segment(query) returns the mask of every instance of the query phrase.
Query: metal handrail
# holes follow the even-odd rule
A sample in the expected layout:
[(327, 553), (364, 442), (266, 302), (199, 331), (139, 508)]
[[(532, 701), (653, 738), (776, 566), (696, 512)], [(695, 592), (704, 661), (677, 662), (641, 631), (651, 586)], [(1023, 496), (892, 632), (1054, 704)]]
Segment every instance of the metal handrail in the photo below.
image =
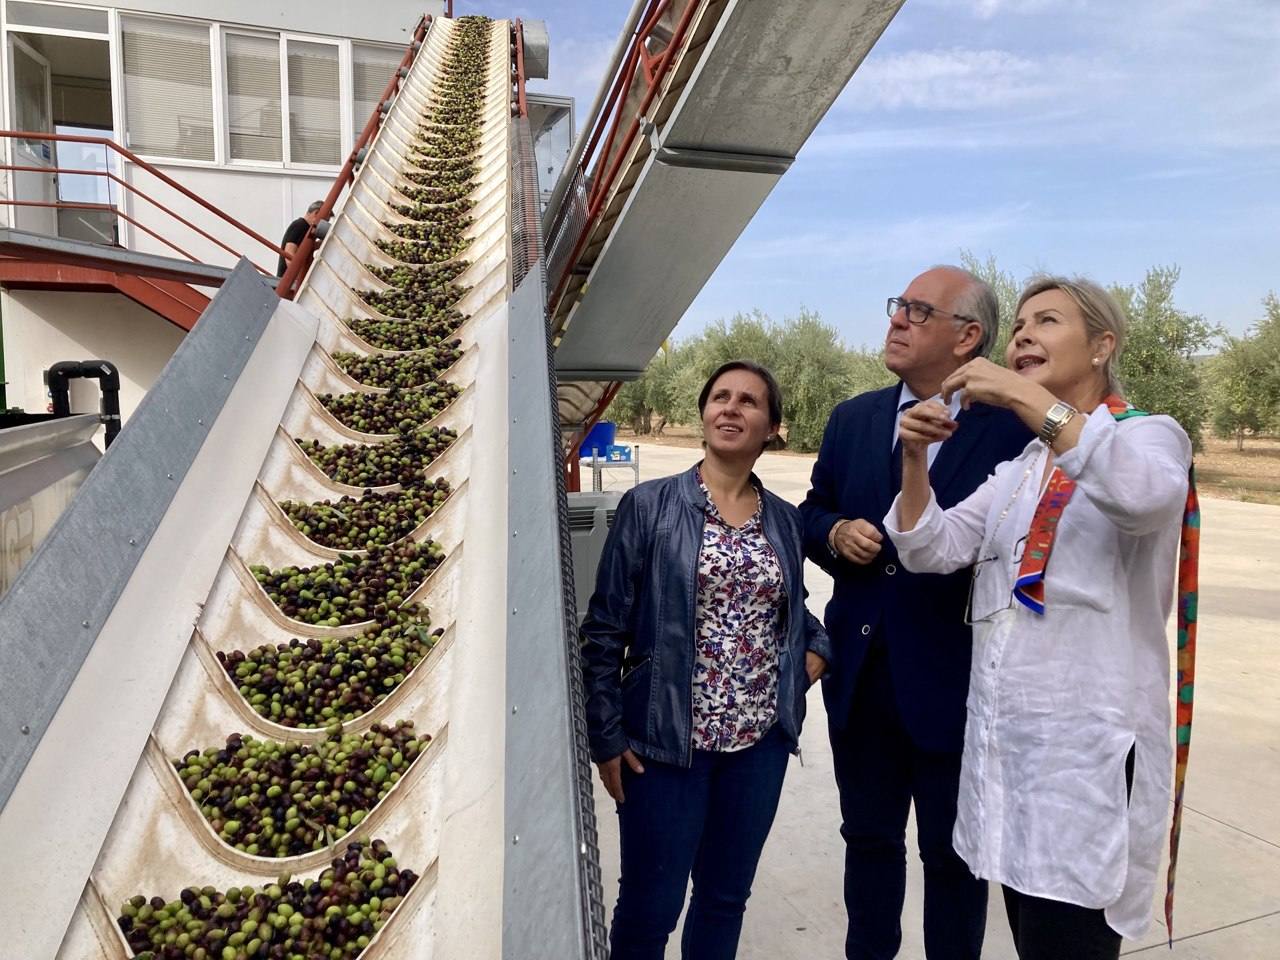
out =
[[(602, 216), (605, 204), (616, 183), (624, 161), (640, 130), (646, 114), (673, 67), (676, 55), (683, 46), (693, 15), (705, 5), (704, 0), (691, 0), (683, 11), (669, 43), (656, 58), (644, 48), (673, 0), (649, 0), (647, 11), (634, 34), (622, 67), (599, 114), (579, 161), (579, 169), (590, 186), (585, 223), (560, 276), (553, 279), (552, 293), (548, 300), (549, 313), (554, 313), (592, 232)], [(647, 89), (638, 106), (628, 118), (625, 105), (641, 67)], [(612, 161), (608, 162), (615, 141), (620, 143)], [(619, 142), (618, 133), (628, 119), (626, 130)], [(598, 168), (589, 176), (588, 169), (595, 162)], [(603, 172), (598, 167), (607, 161), (608, 166)], [(603, 146), (597, 155), (603, 137)]]
[[(298, 245), (294, 257), (289, 259), (287, 268), (276, 288), (277, 294), (284, 299), (292, 299), (311, 265), (318, 237), (317, 230), (320, 223), (327, 223), (342, 192), (355, 178), (355, 167), (363, 161), (363, 153), (380, 128), (384, 117), (389, 114), (390, 101), (397, 93), (423, 43), (432, 21), (431, 15), (424, 15), (419, 21), (404, 55), (329, 191), (319, 210), (316, 224), (311, 226)], [(452, 16), (452, 2), (447, 5), (446, 15)]]
[(515, 60), (516, 66), (515, 86), (517, 91), (516, 102), (516, 115), (521, 118), (528, 118), (528, 110), (526, 92), (526, 77), (524, 59), (523, 26), (522, 20), (516, 19), (514, 26)]
[[(109, 138), (80, 135), (24, 131), (0, 130), (0, 137), (19, 140), (36, 140), (92, 144), (105, 147), (154, 176), (165, 184), (274, 253), (284, 257), (284, 251), (278, 246), (138, 156)], [(80, 173), (105, 174), (124, 188), (136, 194), (238, 258), (240, 254), (163, 205), (136, 186), (113, 174), (103, 171), (74, 171)], [(6, 201), (6, 205), (27, 206), (77, 207), (73, 204), (64, 202)], [(122, 212), (117, 209), (117, 215), (174, 249), (180, 249)], [(31, 169), (25, 166), (4, 164), (0, 168), (18, 170)], [(37, 167), (37, 172), (57, 173), (59, 168)], [(196, 260), (184, 251), (184, 256)]]
[[(105, 177), (137, 195), (239, 260), (241, 253), (145, 193), (135, 189), (133, 185), (109, 170), (83, 169), (10, 164), (0, 164), (0, 170), (62, 174), (69, 176), (92, 176)], [(53, 203), (30, 201), (3, 201), (8, 205), (31, 206), (50, 206), (75, 209), (110, 209), (118, 216), (196, 262), (192, 256), (130, 217), (117, 204), (82, 204), (65, 201)], [(249, 262), (264, 274), (269, 275), (263, 267), (251, 261)], [(276, 248), (275, 252), (287, 258), (284, 251)]]

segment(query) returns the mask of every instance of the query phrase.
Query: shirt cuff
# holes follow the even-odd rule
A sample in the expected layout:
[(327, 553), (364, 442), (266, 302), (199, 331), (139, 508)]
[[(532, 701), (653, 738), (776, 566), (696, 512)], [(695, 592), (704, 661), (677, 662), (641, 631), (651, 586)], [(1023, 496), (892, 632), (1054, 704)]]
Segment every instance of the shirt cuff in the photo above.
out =
[(1085, 418), (1084, 426), (1075, 446), (1070, 450), (1055, 456), (1054, 464), (1071, 480), (1077, 480), (1084, 471), (1094, 452), (1117, 427), (1117, 423), (1105, 404), (1101, 404)]
[(934, 492), (930, 490), (929, 501), (924, 511), (912, 530), (904, 532), (897, 527), (902, 494), (896, 496), (883, 522), (886, 530), (900, 553), (928, 544), (940, 537), (943, 531), (943, 512), (938, 505)]

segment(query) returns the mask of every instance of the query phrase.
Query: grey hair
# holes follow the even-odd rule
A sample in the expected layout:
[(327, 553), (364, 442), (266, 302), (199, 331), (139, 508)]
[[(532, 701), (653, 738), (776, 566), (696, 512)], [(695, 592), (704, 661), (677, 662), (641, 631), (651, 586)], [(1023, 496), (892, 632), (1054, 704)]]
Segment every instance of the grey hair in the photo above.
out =
[(1051, 290), (1061, 290), (1076, 304), (1082, 314), (1090, 342), (1105, 333), (1111, 333), (1114, 338), (1114, 348), (1107, 357), (1102, 368), (1109, 394), (1122, 395), (1123, 388), (1116, 369), (1118, 360), (1126, 339), (1127, 318), (1122, 308), (1113, 296), (1095, 282), (1079, 276), (1070, 278), (1045, 274), (1031, 277), (1018, 299), (1015, 317), (1029, 298)]
[(1000, 324), (998, 299), (992, 287), (985, 280), (963, 267), (947, 264), (941, 264), (931, 268), (945, 270), (961, 274), (969, 281), (965, 290), (953, 305), (956, 316), (964, 318), (959, 322), (977, 322), (981, 329), (980, 339), (968, 359), (988, 356), (998, 339)]
[(313, 213), (320, 210), (323, 205), (323, 201), (318, 200), (311, 203), (308, 207), (306, 213)]

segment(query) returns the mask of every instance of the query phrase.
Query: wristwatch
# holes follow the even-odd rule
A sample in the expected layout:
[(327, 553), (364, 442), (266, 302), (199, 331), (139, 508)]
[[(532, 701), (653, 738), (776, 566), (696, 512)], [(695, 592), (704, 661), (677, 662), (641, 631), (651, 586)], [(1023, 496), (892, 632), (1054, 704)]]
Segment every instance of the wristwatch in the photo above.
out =
[(1043, 423), (1039, 431), (1039, 437), (1047, 445), (1051, 446), (1064, 427), (1077, 415), (1078, 411), (1068, 404), (1058, 401), (1053, 404), (1046, 413)]

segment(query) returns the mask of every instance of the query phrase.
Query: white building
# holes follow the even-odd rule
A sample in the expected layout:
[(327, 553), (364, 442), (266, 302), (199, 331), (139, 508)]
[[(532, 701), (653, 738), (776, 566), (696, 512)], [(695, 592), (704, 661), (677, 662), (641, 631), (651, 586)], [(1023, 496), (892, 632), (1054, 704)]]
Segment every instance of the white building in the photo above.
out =
[[(308, 2), (126, 0), (127, 6), (93, 0), (72, 3), (1, 0), (0, 129), (100, 136), (112, 140), (273, 243), (312, 200), (324, 198), (402, 57), (421, 14), (443, 15), (442, 0), (315, 0)], [(0, 172), (0, 199), (85, 204), (82, 208), (0, 205), (0, 226), (228, 266), (236, 256), (159, 209), (158, 203), (274, 274), (277, 256), (140, 167), (103, 146), (8, 138), (1, 149), (7, 168)], [(99, 358), (117, 363), (122, 375), (122, 404), (126, 418), (182, 338), (183, 327), (106, 285), (66, 283), (63, 270), (0, 257), (0, 405), (44, 410), (43, 370), (57, 360)], [(54, 175), (40, 170), (53, 167), (111, 172), (137, 193), (104, 176)], [(74, 409), (94, 409), (92, 384), (77, 384)]]

